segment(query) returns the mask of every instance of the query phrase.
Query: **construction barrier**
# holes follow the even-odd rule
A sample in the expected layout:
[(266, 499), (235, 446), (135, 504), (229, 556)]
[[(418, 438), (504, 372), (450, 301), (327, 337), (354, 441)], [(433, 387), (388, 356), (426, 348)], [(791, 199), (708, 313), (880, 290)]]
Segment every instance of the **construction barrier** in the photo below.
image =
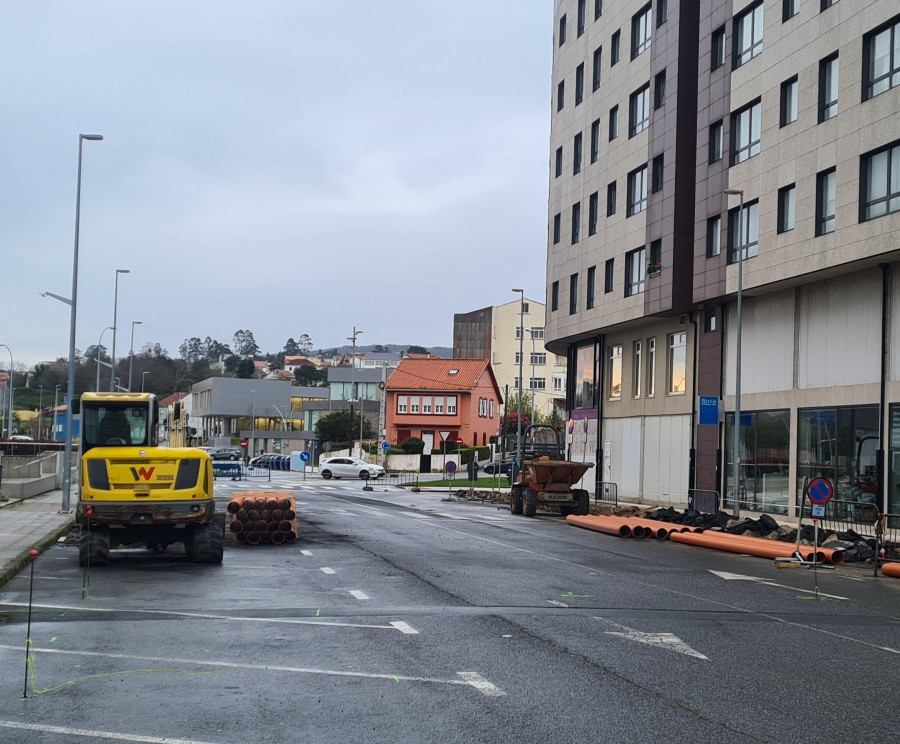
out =
[(278, 491), (250, 491), (231, 496), (226, 508), (231, 517), (231, 521), (228, 526), (228, 532), (236, 542), (249, 545), (266, 544), (288, 544), (296, 541), (298, 535), (295, 497)]
[(876, 576), (879, 569), (883, 575), (896, 577), (900, 578), (900, 514), (881, 514), (876, 524)]

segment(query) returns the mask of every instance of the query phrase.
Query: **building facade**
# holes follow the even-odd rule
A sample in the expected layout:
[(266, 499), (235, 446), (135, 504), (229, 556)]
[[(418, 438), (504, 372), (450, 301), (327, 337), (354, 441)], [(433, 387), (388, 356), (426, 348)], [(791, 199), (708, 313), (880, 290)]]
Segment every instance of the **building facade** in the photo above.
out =
[(459, 359), (489, 359), (501, 392), (508, 396), (515, 395), (519, 388), (520, 352), (521, 348), (523, 402), (534, 400), (534, 409), (549, 420), (555, 415), (561, 420), (564, 414), (566, 379), (565, 357), (548, 352), (545, 346), (545, 309), (542, 303), (525, 298), (500, 305), (454, 315), (453, 342), (453, 357)]
[(742, 507), (788, 512), (802, 500), (804, 480), (818, 475), (832, 479), (840, 500), (874, 502), (882, 509), (900, 512), (900, 282), (895, 280), (900, 212), (900, 7), (889, 0), (761, 0), (746, 2), (658, 0), (605, 5), (599, 0), (558, 0), (555, 5), (546, 324), (547, 348), (568, 358), (567, 406), (571, 417), (589, 420), (586, 454), (602, 462), (597, 477), (617, 483), (620, 495), (683, 500), (691, 489), (718, 491), (730, 498), (734, 489), (733, 427), (736, 404), (740, 401), (739, 480)]

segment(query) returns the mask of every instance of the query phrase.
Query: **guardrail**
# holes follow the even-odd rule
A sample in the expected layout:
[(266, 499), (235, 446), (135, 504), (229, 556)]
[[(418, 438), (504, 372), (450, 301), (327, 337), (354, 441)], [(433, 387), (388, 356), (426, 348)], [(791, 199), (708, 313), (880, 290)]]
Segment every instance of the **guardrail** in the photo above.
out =
[(393, 472), (385, 472), (385, 474), (377, 478), (370, 478), (367, 483), (374, 484), (393, 485), (400, 486), (412, 484), (417, 486), (419, 482), (419, 473), (410, 471), (397, 471)]

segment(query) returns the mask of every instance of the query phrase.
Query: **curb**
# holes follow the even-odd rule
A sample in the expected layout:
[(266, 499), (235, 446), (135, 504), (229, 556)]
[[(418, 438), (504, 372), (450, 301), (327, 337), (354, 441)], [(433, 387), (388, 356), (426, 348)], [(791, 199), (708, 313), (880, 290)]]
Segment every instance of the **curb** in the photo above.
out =
[(29, 554), (32, 549), (42, 553), (57, 542), (60, 538), (69, 532), (75, 524), (75, 518), (72, 517), (36, 543), (31, 547), (23, 551), (17, 556), (0, 569), (0, 589), (25, 568), (31, 561)]

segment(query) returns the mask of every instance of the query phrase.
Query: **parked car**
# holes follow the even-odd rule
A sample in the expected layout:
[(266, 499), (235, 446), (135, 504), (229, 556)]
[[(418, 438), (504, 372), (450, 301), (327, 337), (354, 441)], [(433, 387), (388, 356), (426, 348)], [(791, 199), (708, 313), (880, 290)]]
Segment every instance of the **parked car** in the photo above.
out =
[(343, 457), (334, 457), (320, 460), (319, 469), (321, 475), (324, 479), (347, 477), (358, 477), (364, 479), (383, 477), (385, 471), (383, 467), (369, 463), (359, 458)]
[(516, 462), (516, 456), (512, 456), (506, 458), (501, 461), (497, 461), (491, 462), (484, 466), (483, 470), (484, 474), (493, 475), (496, 473), (507, 476), (510, 479)]
[(276, 460), (282, 456), (273, 453), (269, 453), (254, 457), (249, 462), (249, 467), (254, 467), (272, 469), (278, 469)]
[(29, 442), (33, 442), (34, 441), (33, 437), (26, 435), (14, 434), (9, 437), (9, 441)]
[(242, 452), (240, 448), (236, 447), (222, 447), (213, 449), (209, 453), (212, 460), (229, 460), (236, 461), (242, 458)]

